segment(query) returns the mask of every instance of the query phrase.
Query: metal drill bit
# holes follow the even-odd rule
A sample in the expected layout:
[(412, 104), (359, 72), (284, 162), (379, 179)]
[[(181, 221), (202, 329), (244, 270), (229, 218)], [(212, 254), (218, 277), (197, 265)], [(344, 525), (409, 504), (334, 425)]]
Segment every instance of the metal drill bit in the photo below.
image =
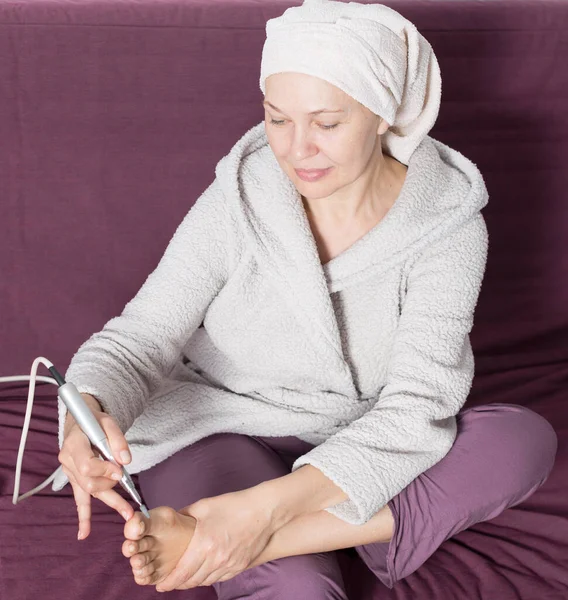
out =
[(130, 495), (139, 506), (140, 510), (146, 518), (150, 518), (149, 512), (147, 508), (143, 502), (137, 490), (131, 477), (124, 467), (123, 465), (122, 468), (123, 476), (119, 483)]

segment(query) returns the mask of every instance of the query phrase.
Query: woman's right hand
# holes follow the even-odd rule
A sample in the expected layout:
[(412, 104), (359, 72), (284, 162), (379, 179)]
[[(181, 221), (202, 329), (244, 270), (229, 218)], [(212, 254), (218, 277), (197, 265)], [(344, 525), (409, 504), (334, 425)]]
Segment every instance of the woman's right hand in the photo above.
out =
[[(134, 510), (127, 501), (112, 489), (122, 476), (121, 468), (107, 460), (101, 460), (97, 451), (75, 421), (72, 415), (67, 412), (64, 428), (64, 440), (58, 458), (72, 486), (79, 517), (79, 530), (78, 539), (85, 539), (90, 534), (91, 504), (91, 496), (97, 498), (121, 514), (127, 521), (133, 516)], [(130, 463), (131, 457), (126, 440), (119, 426), (111, 416), (105, 413), (97, 400), (91, 395), (82, 393), (81, 396), (92, 411), (108, 439), (114, 458), (120, 465)], [(113, 475), (119, 476), (116, 480), (112, 479)]]

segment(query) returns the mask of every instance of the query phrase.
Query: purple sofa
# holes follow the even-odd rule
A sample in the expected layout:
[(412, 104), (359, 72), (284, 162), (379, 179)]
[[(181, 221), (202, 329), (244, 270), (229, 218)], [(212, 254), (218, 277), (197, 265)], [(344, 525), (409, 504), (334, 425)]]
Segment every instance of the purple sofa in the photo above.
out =
[[(213, 180), (215, 164), (250, 127), (264, 119), (258, 82), (265, 23), (299, 1), (259, 0), (0, 0), (0, 376), (28, 374), (34, 357), (45, 356), (64, 373), (76, 348), (124, 307), (157, 264), (173, 232), (195, 200)], [(560, 438), (556, 466), (546, 484), (526, 502), (447, 541), (418, 571), (390, 590), (379, 584), (351, 550), (339, 552), (351, 598), (359, 600), (568, 599), (568, 186), (568, 2), (550, 0), (388, 0), (388, 4), (414, 22), (435, 48), (442, 69), (443, 93), (441, 114), (431, 135), (472, 158), (485, 176), (491, 199), (484, 212), (490, 235), (488, 267), (471, 337), (476, 359), (476, 374), (468, 406), (499, 401), (525, 405), (549, 419)], [(161, 598), (153, 587), (137, 587), (121, 551), (123, 519), (103, 504), (93, 500), (93, 533), (86, 541), (76, 541), (77, 519), (70, 486), (56, 494), (49, 488), (13, 507), (14, 470), (27, 399), (27, 383), (0, 384), (0, 600)], [(56, 387), (39, 383), (25, 456), (20, 494), (36, 486), (58, 467)], [(169, 594), (171, 598), (214, 600), (212, 587)]]

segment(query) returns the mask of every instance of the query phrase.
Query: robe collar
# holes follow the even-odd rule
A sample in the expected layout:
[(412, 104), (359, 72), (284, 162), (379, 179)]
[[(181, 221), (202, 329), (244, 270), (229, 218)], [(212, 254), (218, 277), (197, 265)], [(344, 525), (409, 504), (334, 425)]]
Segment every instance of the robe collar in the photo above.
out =
[(477, 213), (487, 202), (487, 192), (481, 175), (473, 163), (454, 150), (427, 136), (411, 156), (404, 184), (396, 201), (382, 220), (349, 248), (322, 266), (317, 247), (299, 192), (278, 163), (268, 143), (263, 121), (246, 133), (217, 165), (215, 170), (225, 197), (241, 226), (241, 231), (253, 253), (262, 272), (281, 292), (283, 297), (303, 324), (309, 339), (332, 373), (342, 373), (343, 392), (350, 396), (357, 394), (350, 368), (347, 363), (330, 294), (356, 284), (370, 277), (377, 277), (408, 259), (442, 236), (446, 236)]

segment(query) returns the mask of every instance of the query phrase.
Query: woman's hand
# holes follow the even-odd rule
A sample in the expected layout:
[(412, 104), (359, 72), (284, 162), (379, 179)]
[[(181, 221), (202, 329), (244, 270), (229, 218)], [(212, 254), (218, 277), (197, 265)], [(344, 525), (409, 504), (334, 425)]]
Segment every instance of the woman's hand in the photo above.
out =
[[(78, 539), (85, 539), (90, 534), (91, 502), (91, 495), (99, 499), (112, 508), (116, 510), (128, 521), (134, 512), (130, 504), (115, 491), (111, 489), (122, 476), (120, 467), (108, 461), (102, 460), (92, 446), (88, 438), (76, 423), (72, 415), (67, 413), (64, 429), (64, 441), (58, 458), (72, 486), (79, 517), (79, 532)], [(88, 394), (81, 394), (108, 438), (113, 455), (119, 464), (127, 464), (131, 460), (128, 445), (121, 430), (112, 417), (104, 412), (96, 399)], [(127, 452), (128, 456), (120, 457), (123, 451)], [(111, 479), (116, 475), (118, 479)]]
[(270, 506), (260, 501), (260, 497), (252, 488), (201, 500), (178, 511), (194, 517), (197, 522), (193, 536), (187, 548), (175, 568), (166, 579), (157, 585), (157, 591), (170, 591), (176, 589), (187, 589), (199, 586), (207, 586), (216, 582), (230, 579), (248, 568), (254, 560), (265, 548), (275, 529)]

